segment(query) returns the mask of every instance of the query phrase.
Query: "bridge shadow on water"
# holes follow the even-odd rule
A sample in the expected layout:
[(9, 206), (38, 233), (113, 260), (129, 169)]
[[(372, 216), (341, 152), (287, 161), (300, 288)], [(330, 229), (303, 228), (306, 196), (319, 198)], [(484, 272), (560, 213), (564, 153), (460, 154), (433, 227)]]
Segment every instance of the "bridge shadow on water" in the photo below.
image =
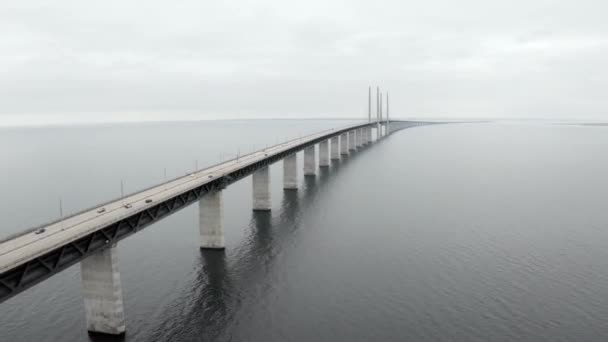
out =
[[(245, 307), (269, 289), (264, 280), (271, 274), (274, 264), (281, 259), (277, 257), (288, 250), (299, 227), (302, 216), (312, 209), (316, 197), (322, 195), (323, 191), (330, 191), (331, 182), (339, 175), (339, 171), (346, 167), (369, 150), (369, 146), (361, 149), (357, 152), (331, 161), (331, 166), (318, 168), (318, 176), (305, 176), (299, 190), (284, 190), (279, 211), (269, 212), (252, 212), (249, 224), (249, 233), (242, 243), (227, 250), (201, 250), (195, 278), (184, 287), (180, 296), (163, 310), (161, 321), (156, 323), (154, 328), (136, 338), (148, 341), (192, 341), (231, 340), (232, 327), (239, 324), (236, 318), (241, 308)], [(109, 341), (96, 336), (93, 341)], [(120, 341), (114, 337), (111, 341)]]

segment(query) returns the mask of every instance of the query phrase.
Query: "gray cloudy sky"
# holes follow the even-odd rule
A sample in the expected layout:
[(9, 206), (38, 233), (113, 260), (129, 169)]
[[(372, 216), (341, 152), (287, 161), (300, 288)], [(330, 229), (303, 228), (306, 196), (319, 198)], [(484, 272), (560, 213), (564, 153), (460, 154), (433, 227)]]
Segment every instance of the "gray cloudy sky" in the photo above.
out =
[(90, 121), (175, 118), (300, 117), (350, 117), (366, 115), (368, 84), (379, 85), (390, 91), (392, 115), (403, 117), (451, 117), (608, 119), (608, 19), (608, 3), (604, 0), (527, 0), (493, 1), (488, 0), (352, 1), (315, 0), (299, 1), (159, 1), (5, 0), (0, 3), (0, 122), (18, 123), (61, 120)]

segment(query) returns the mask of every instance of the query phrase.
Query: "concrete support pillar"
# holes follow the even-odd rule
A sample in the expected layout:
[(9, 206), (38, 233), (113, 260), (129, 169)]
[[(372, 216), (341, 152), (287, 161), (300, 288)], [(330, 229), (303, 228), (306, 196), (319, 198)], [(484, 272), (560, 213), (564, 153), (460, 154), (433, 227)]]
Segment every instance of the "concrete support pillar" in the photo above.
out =
[(270, 173), (268, 167), (265, 167), (256, 171), (252, 174), (253, 194), (253, 211), (266, 211), (271, 210), (271, 203), (270, 180)]
[(342, 155), (347, 155), (348, 153), (348, 133), (344, 133), (340, 135), (340, 150)]
[(366, 143), (366, 128), (362, 128), (360, 129), (361, 135), (361, 146), (364, 146)]
[(120, 275), (117, 266), (116, 244), (92, 255), (81, 261), (81, 272), (87, 327), (88, 331), (116, 335), (124, 334), (125, 330), (125, 322)]
[(199, 219), (200, 241), (200, 247), (203, 249), (225, 249), (223, 223), (223, 192), (220, 190), (206, 194), (199, 199)]
[(288, 156), (283, 159), (283, 177), (284, 189), (298, 189), (297, 164), (297, 157), (296, 153), (295, 153)]
[(356, 151), (355, 138), (355, 130), (348, 132), (349, 140), (349, 150), (354, 151)]
[(371, 144), (373, 140), (372, 133), (372, 127), (370, 126), (369, 125), (367, 129), (368, 131), (368, 143)]
[(363, 145), (363, 138), (362, 129), (360, 128), (356, 130), (356, 146), (357, 148), (361, 148)]
[(339, 136), (336, 136), (331, 138), (331, 159), (334, 160), (338, 160), (340, 159), (339, 148), (339, 143), (340, 139)]
[(325, 140), (319, 143), (319, 166), (322, 167), (326, 167), (330, 165), (329, 156), (329, 148), (328, 150), (329, 144), (329, 140)]
[(304, 149), (304, 175), (307, 176), (314, 176), (316, 173), (316, 159), (315, 146), (314, 145), (310, 146), (309, 146)]

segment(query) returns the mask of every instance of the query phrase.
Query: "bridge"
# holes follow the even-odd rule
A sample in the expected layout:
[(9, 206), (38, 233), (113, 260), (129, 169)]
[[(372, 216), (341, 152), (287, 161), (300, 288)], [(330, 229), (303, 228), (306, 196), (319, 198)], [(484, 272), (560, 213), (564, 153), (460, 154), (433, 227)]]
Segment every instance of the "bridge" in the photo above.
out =
[(303, 175), (316, 175), (318, 150), (318, 167), (328, 167), (330, 162), (368, 146), (395, 131), (424, 123), (389, 120), (371, 122), (371, 114), (369, 121), (320, 132), (262, 149), (206, 168), (80, 212), (68, 217), (34, 228), (0, 241), (0, 303), (14, 296), (75, 264), (80, 263), (87, 324), (87, 329), (91, 332), (111, 334), (121, 334), (125, 332), (125, 324), (120, 277), (117, 266), (116, 249), (119, 241), (195, 202), (199, 202), (200, 247), (204, 249), (224, 249), (224, 239), (222, 190), (232, 183), (251, 175), (253, 210), (271, 210), (271, 201), (269, 165), (283, 160), (283, 188), (289, 190), (298, 189), (298, 164), (296, 154), (303, 150), (304, 158)]

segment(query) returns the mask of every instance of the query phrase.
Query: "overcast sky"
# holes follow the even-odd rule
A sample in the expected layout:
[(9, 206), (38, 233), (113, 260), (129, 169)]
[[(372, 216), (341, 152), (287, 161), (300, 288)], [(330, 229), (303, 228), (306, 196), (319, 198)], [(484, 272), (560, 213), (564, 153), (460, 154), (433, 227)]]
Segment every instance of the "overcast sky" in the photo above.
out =
[(304, 1), (177, 1), (145, 0), (64, 1), (4, 0), (0, 2), (0, 122), (90, 121), (173, 118), (336, 117), (367, 116), (367, 85), (379, 85), (390, 92), (392, 114), (396, 117), (451, 117), (608, 119), (608, 2), (604, 0), (522, 0), (500, 1), (483, 0), (357, 1), (310, 0)]

